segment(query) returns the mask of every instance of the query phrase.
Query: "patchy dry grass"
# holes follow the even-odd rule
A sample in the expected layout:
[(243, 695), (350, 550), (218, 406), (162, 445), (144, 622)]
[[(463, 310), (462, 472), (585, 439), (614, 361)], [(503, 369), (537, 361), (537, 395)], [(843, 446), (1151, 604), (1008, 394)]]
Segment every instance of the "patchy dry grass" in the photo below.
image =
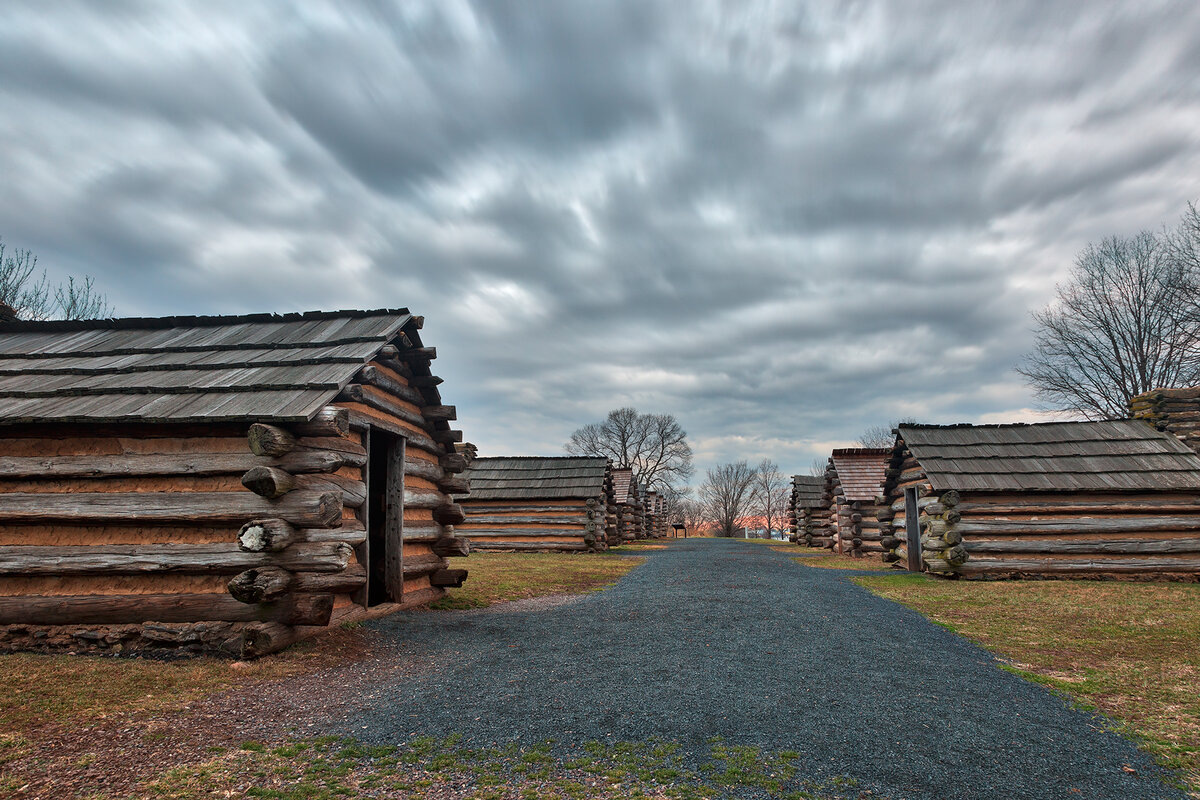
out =
[(845, 775), (826, 781), (813, 781), (798, 773), (799, 752), (768, 752), (710, 740), (706, 760), (698, 771), (687, 767), (679, 744), (658, 741), (614, 744), (587, 743), (565, 758), (552, 752), (550, 742), (538, 747), (471, 750), (459, 748), (455, 737), (442, 740), (421, 736), (405, 746), (365, 746), (353, 740), (325, 737), (273, 747), (252, 741), (222, 753), (203, 765), (172, 770), (150, 785), (147, 796), (173, 800), (218, 796), (250, 796), (280, 799), (405, 797), (413, 800), (459, 798), (482, 800), (616, 800), (626, 798), (686, 800), (741, 797), (751, 793), (792, 800), (831, 800), (863, 797), (854, 778)]
[(1180, 771), (1192, 792), (1200, 790), (1200, 584), (1079, 581), (976, 582), (939, 580), (920, 575), (856, 577), (856, 581), (880, 595), (914, 608), (938, 623), (971, 638), (1012, 662), (1009, 669), (1112, 717), (1164, 765)]
[(890, 565), (883, 563), (877, 553), (869, 554), (859, 558), (844, 555), (821, 549), (802, 548), (799, 555), (794, 555), (792, 559), (805, 566), (832, 569), (845, 569), (867, 571), (891, 571)]
[(280, 654), (253, 662), (236, 662), (208, 657), (165, 661), (126, 657), (22, 653), (0, 654), (0, 683), (6, 690), (0, 693), (0, 730), (11, 733), (25, 733), (45, 725), (150, 715), (178, 710), (203, 697), (260, 680), (277, 679), (336, 662), (350, 651), (362, 650), (361, 633), (337, 630), (298, 644)]
[(598, 590), (609, 586), (645, 560), (616, 554), (506, 553), (480, 552), (463, 559), (461, 565), (469, 570), (469, 576), (463, 588), (450, 588), (446, 597), (431, 604), (433, 609), (458, 609), (486, 607), (495, 603), (558, 594), (578, 594)]

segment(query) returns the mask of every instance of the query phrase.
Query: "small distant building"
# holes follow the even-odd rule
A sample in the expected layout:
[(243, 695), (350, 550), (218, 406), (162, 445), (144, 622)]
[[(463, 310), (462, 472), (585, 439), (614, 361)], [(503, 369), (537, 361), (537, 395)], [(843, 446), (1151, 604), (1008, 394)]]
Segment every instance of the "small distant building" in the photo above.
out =
[(470, 483), (470, 495), (458, 498), (467, 517), (458, 527), (459, 534), (469, 538), (473, 550), (596, 552), (604, 550), (616, 540), (615, 515), (608, 512), (614, 504), (611, 464), (607, 458), (575, 456), (551, 457), (510, 456), (475, 458), (464, 475)]
[(638, 491), (638, 485), (632, 468), (614, 468), (612, 472), (614, 503), (616, 514), (616, 544), (645, 538), (645, 510)]
[(831, 496), (827, 489), (827, 481), (825, 476), (795, 475), (792, 479), (792, 489), (789, 501), (789, 532), (793, 541), (804, 546), (831, 548), (834, 541), (835, 529), (831, 504)]
[(845, 448), (833, 450), (826, 475), (831, 496), (835, 528), (833, 547), (837, 552), (858, 557), (871, 553), (882, 553), (883, 526), (879, 518), (885, 507), (882, 495), (886, 468), (892, 453), (891, 449), (869, 448)]

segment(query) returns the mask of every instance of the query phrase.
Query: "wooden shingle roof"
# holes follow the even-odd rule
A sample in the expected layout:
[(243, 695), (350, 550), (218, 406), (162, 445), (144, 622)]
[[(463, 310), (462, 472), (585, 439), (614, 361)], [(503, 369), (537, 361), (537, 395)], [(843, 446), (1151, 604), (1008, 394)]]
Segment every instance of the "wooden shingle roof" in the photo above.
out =
[(612, 471), (614, 502), (618, 504), (628, 504), (637, 502), (637, 486), (634, 480), (632, 468), (614, 468)]
[[(0, 424), (35, 422), (124, 422), (305, 421), (327, 405), (368, 361), (415, 319), (406, 309), (368, 311), (309, 312), (301, 314), (108, 319), (82, 321), (14, 322), (0, 325)], [(409, 329), (414, 340), (419, 322)]]
[(887, 466), (891, 453), (891, 449), (861, 448), (833, 449), (832, 458), (841, 486), (841, 494), (849, 501), (871, 501), (881, 493)]
[(824, 493), (825, 478), (821, 476), (795, 475), (792, 480), (792, 492), (795, 508), (813, 508), (825, 506)]
[(1200, 489), (1200, 457), (1172, 435), (1160, 432), (1140, 420), (998, 425), (956, 425), (952, 426), (900, 425), (899, 434), (922, 467), (935, 490), (986, 491), (1144, 491)]
[(476, 458), (464, 474), (471, 486), (470, 500), (588, 498), (598, 497), (606, 493), (609, 479), (609, 462), (607, 458), (567, 456), (563, 457), (500, 457)]

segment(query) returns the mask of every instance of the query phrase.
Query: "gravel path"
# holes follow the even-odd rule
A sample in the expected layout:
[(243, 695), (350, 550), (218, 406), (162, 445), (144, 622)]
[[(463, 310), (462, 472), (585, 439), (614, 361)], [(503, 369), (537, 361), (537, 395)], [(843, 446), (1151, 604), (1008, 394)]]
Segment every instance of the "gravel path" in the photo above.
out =
[(424, 665), (418, 672), (397, 671), (384, 678), (335, 729), (373, 743), (401, 743), (416, 735), (462, 735), (464, 747), (555, 741), (561, 749), (588, 741), (634, 741), (654, 737), (679, 742), (689, 753), (707, 753), (709, 739), (803, 753), (802, 767), (816, 778), (849, 774), (880, 797), (919, 799), (1084, 798), (1088, 800), (1186, 797), (1160, 782), (1153, 762), (1126, 740), (1103, 730), (1096, 717), (1070, 709), (1051, 693), (1001, 670), (985, 650), (850, 582), (846, 572), (800, 567), (785, 554), (753, 543), (698, 538), (647, 553), (648, 561), (607, 591), (564, 601), (471, 611), (402, 614), (371, 623)]

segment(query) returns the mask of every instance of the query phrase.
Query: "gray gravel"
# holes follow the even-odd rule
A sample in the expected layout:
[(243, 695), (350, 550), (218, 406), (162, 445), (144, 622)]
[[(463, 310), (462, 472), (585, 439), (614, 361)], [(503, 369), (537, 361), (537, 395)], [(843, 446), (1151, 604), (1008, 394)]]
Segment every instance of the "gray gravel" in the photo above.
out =
[(402, 743), (417, 735), (461, 735), (467, 748), (552, 740), (563, 749), (588, 741), (636, 741), (654, 737), (679, 742), (700, 761), (711, 739), (803, 753), (803, 768), (816, 779), (849, 774), (881, 797), (932, 800), (988, 798), (1083, 798), (1087, 800), (1186, 797), (1158, 780), (1162, 773), (1132, 743), (1104, 729), (1104, 720), (1070, 708), (1050, 692), (1001, 670), (988, 652), (897, 604), (879, 598), (848, 581), (848, 572), (800, 567), (785, 554), (754, 543), (699, 538), (647, 553), (649, 561), (606, 591), (573, 599), (462, 612), (428, 612), (397, 615), (371, 623), (423, 666), (379, 676), (379, 683), (334, 730), (374, 743)]

